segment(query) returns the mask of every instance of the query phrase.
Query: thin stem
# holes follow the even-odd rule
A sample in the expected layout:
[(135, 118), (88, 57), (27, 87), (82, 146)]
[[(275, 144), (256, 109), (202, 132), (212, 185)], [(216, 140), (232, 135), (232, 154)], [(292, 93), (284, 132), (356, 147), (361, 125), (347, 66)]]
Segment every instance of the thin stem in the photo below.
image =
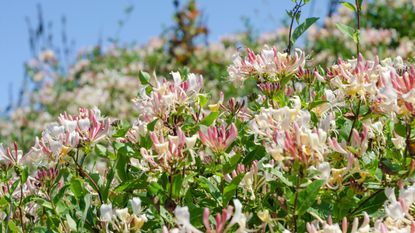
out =
[(358, 0), (355, 0), (356, 9), (357, 19), (357, 33), (358, 33), (356, 46), (357, 56), (359, 56), (360, 52), (360, 15), (361, 11), (360, 6)]
[(295, 194), (293, 210), (293, 218), (294, 228), (294, 232), (297, 232), (297, 216), (296, 212), (298, 200), (298, 197), (300, 185), (300, 176), (297, 176), (296, 186), (295, 190)]
[(404, 164), (406, 163), (406, 159), (408, 156), (409, 149), (410, 145), (411, 133), (411, 126), (410, 122), (412, 121), (409, 121), (406, 126), (406, 138), (405, 142), (406, 144), (404, 154)]
[[(78, 170), (80, 176), (84, 178), (86, 177), (93, 185), (92, 185), (95, 190), (98, 194), (99, 200), (100, 198), (100, 203), (102, 204), (104, 203), (103, 200), (102, 196), (100, 192), (99, 187), (97, 184), (89, 174), (83, 170), (82, 166), (78, 164), (78, 163), (74, 157), (75, 156), (71, 156), (74, 161), (75, 164)], [(76, 153), (78, 157), (78, 154), (79, 150), (78, 149)]]
[(293, 12), (291, 16), (292, 16), (291, 19), (289, 30), (288, 45), (286, 51), (289, 55), (291, 52), (292, 46), (292, 42), (291, 40), (292, 36), (292, 32), (294, 21), (295, 20), (298, 13), (300, 13), (300, 11), (301, 7), (305, 5), (305, 3), (303, 3), (303, 0), (299, 0), (301, 1), (297, 2), (292, 11)]
[(100, 201), (101, 204), (103, 204), (103, 199), (99, 189), (99, 186), (97, 184), (87, 172), (85, 172), (81, 166), (77, 164), (80, 174), (83, 177), (87, 177), (93, 185), (94, 188), (98, 194)]
[(20, 222), (22, 230), (23, 233), (25, 233), (24, 220), (24, 214), (22, 206), (23, 196), (23, 178), (20, 171), (17, 169), (16, 168), (16, 173), (18, 174), (20, 181), (20, 195), (19, 206), (18, 206), (20, 214)]
[(354, 115), (354, 117), (350, 132), (348, 138), (348, 142), (350, 143), (352, 136), (353, 130), (355, 127), (357, 121), (359, 117), (359, 114), (362, 100), (360, 98), (359, 100), (357, 110)]

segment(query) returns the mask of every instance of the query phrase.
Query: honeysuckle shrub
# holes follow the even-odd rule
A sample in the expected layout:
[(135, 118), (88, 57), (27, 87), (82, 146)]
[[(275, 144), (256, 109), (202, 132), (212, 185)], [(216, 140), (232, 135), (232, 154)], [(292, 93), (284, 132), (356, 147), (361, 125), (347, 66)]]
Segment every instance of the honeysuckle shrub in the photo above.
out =
[(222, 84), (242, 88), (250, 83), (256, 84), (249, 95), (225, 97), (222, 93), (209, 89), (202, 75), (181, 71), (172, 71), (169, 79), (143, 72), (136, 74), (140, 83), (134, 91), (135, 98), (129, 102), (129, 114), (111, 118), (95, 107), (81, 108), (75, 113), (63, 112), (43, 128), (30, 149), (21, 151), (18, 144), (3, 144), (0, 148), (1, 181), (0, 198), (0, 224), (2, 231), (25, 232), (233, 232), (415, 232), (415, 160), (414, 139), (415, 70), (413, 65), (398, 57), (369, 60), (360, 55), (355, 59), (341, 60), (332, 65), (315, 67), (303, 50), (295, 49), (291, 54), (266, 46), (259, 50), (247, 50), (246, 55), (236, 54), (232, 62), (227, 68), (229, 81)]

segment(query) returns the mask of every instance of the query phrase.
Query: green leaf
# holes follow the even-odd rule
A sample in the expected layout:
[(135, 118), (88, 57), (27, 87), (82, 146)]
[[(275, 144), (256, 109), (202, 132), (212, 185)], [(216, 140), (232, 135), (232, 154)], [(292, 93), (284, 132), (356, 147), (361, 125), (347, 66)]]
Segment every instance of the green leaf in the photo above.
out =
[(66, 214), (66, 219), (69, 226), (72, 231), (76, 231), (77, 229), (77, 225), (75, 221), (73, 219), (69, 214)]
[(210, 114), (203, 119), (200, 123), (200, 124), (208, 126), (210, 126), (219, 115), (219, 112), (211, 112)]
[(224, 174), (231, 173), (236, 167), (241, 158), (241, 154), (238, 153), (236, 154), (230, 158), (228, 163), (224, 164), (223, 171)]
[(208, 99), (205, 95), (199, 94), (198, 97), (199, 106), (202, 107), (203, 107), (208, 103)]
[(0, 200), (0, 206), (4, 206), (8, 204), (8, 201), (3, 197), (1, 197)]
[(320, 18), (317, 17), (310, 17), (312, 18), (308, 18), (294, 30), (292, 37), (292, 43), (294, 44), (297, 39), (313, 24)]
[(146, 181), (147, 177), (143, 178), (144, 177), (140, 177), (140, 178), (123, 182), (113, 190), (116, 192), (130, 192), (138, 189), (142, 189), (151, 188), (149, 187), (148, 186), (148, 182)]
[(172, 191), (172, 196), (176, 198), (180, 197), (180, 192), (182, 188), (183, 178), (184, 177), (180, 174), (178, 174), (173, 177), (172, 187), (171, 185)]
[(129, 123), (123, 123), (113, 135), (114, 138), (123, 137), (124, 137), (130, 128), (130, 127)]
[[(116, 163), (116, 171), (119, 178), (123, 181), (125, 181), (126, 180), (128, 176), (127, 171), (127, 164), (128, 158), (126, 153), (121, 153), (117, 153), (118, 157), (118, 159)], [(122, 150), (118, 151), (120, 152)]]
[(357, 0), (358, 2), (359, 9), (361, 9), (362, 4), (363, 0)]
[(307, 188), (299, 192), (298, 197), (298, 207), (297, 212), (300, 216), (304, 214), (307, 210), (310, 207), (314, 204), (318, 195), (320, 188), (324, 183), (324, 181), (322, 180), (316, 180), (307, 186)]
[(343, 192), (343, 196), (341, 198), (337, 199), (333, 209), (333, 213), (332, 213), (336, 220), (337, 219), (341, 219), (346, 216), (349, 211), (357, 206), (357, 201), (359, 200), (355, 198), (354, 193), (352, 190), (349, 189), (345, 192)]
[(354, 12), (356, 12), (356, 7), (352, 4), (348, 2), (341, 2), (342, 5), (348, 8)]
[(311, 102), (308, 107), (309, 109), (310, 110), (320, 105), (328, 102), (329, 101), (321, 100), (316, 100), (312, 102)]
[(85, 195), (84, 199), (85, 203), (85, 207), (83, 212), (82, 215), (80, 223), (81, 225), (80, 227), (83, 229), (85, 222), (85, 221), (87, 217), (88, 211), (90, 207), (91, 203), (91, 196), (92, 195), (88, 194), (86, 195)]
[(8, 222), (8, 226), (10, 230), (10, 231), (15, 232), (19, 232), (19, 228), (17, 226), (14, 222), (15, 221), (10, 221)]
[(299, 23), (299, 22), (301, 15), (301, 11), (300, 11), (296, 14), (295, 19), (297, 23), (298, 25)]
[(149, 84), (150, 76), (147, 72), (141, 71), (139, 71), (139, 79), (141, 83), (141, 84), (145, 85)]
[(259, 160), (262, 158), (266, 155), (266, 151), (264, 146), (262, 145), (254, 145), (254, 147), (253, 148), (249, 148), (249, 151), (243, 161), (243, 164), (247, 165), (253, 163), (251, 162), (255, 160)]
[(13, 193), (16, 189), (18, 185), (20, 182), (20, 180), (16, 180), (12, 185), (9, 191), (9, 193)]
[(351, 217), (361, 214), (362, 212), (366, 212), (370, 215), (371, 215), (380, 210), (381, 210), (387, 198), (383, 189), (375, 192), (365, 198), (361, 200), (359, 204), (360, 208), (356, 209), (351, 213), (353, 214)]
[(150, 131), (154, 131), (154, 128), (156, 124), (158, 121), (158, 119), (156, 119), (154, 120), (148, 124), (147, 125), (147, 130)]
[(55, 205), (61, 200), (64, 195), (66, 190), (68, 186), (69, 185), (65, 185), (60, 189), (59, 189), (58, 193), (55, 194), (53, 198), (53, 201)]
[(111, 186), (112, 181), (114, 177), (115, 173), (114, 169), (110, 168), (108, 173), (107, 176), (107, 181), (105, 186), (100, 188), (103, 200), (105, 202), (107, 201), (109, 190)]
[(290, 11), (286, 10), (287, 15), (291, 18), (293, 17), (292, 12), (293, 11)]
[(349, 37), (356, 43), (358, 42), (356, 37), (355, 34), (356, 30), (353, 28), (344, 24), (338, 23), (336, 23), (336, 27), (345, 35), (348, 37)]
[(273, 174), (277, 176), (281, 182), (282, 182), (286, 185), (290, 187), (293, 187), (294, 186), (292, 182), (284, 176), (282, 172), (276, 169), (274, 169), (270, 172)]
[(395, 131), (399, 136), (406, 138), (406, 126), (403, 124), (399, 123), (394, 125)]
[(204, 177), (199, 177), (199, 185), (207, 191), (218, 201), (221, 199), (222, 199), (219, 189), (212, 183), (206, 178)]
[(83, 183), (85, 182), (80, 180), (82, 179), (76, 178), (75, 177), (71, 179), (70, 184), (70, 188), (73, 193), (75, 197), (75, 198), (79, 200), (84, 194)]
[(105, 146), (98, 144), (96, 144), (95, 147), (95, 152), (98, 156), (105, 157), (106, 157), (106, 154), (107, 150)]
[(147, 187), (150, 192), (151, 193), (155, 195), (156, 195), (160, 192), (163, 192), (163, 187), (159, 184), (155, 182), (152, 183)]
[(243, 178), (244, 176), (244, 174), (239, 174), (239, 175), (233, 178), (231, 182), (231, 183), (226, 186), (225, 187), (223, 191), (223, 206), (227, 206), (229, 202), (234, 196), (239, 184)]

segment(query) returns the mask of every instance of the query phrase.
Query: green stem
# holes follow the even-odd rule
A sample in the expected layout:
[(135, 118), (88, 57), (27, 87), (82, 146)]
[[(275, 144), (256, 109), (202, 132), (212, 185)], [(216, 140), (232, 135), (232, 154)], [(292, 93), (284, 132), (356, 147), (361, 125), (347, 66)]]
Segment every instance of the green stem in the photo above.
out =
[(350, 132), (348, 138), (348, 142), (350, 143), (352, 136), (353, 130), (355, 127), (357, 121), (359, 117), (359, 114), (362, 100), (360, 98), (358, 103), (357, 110), (356, 112), (355, 112), (353, 121)]
[[(78, 163), (74, 157), (72, 156), (71, 156), (74, 161), (76, 167), (80, 176), (83, 178), (87, 177), (86, 178), (92, 183), (92, 186), (98, 194), (99, 199), (101, 204), (105, 203), (103, 201), (102, 195), (97, 184), (89, 174), (83, 170), (82, 166), (78, 164)], [(78, 156), (78, 149), (76, 153)]]
[(286, 51), (289, 55), (291, 53), (292, 45), (293, 45), (291, 40), (292, 34), (292, 32), (294, 21), (297, 15), (300, 11), (301, 7), (305, 5), (305, 3), (301, 2), (304, 0), (301, 0), (297, 3), (297, 1), (296, 0), (296, 4), (293, 10), (292, 9), (293, 14), (291, 16), (291, 21), (289, 29), (288, 45)]
[(356, 9), (357, 23), (357, 32), (358, 34), (356, 46), (357, 54), (358, 57), (360, 53), (360, 15), (361, 11), (360, 7), (359, 0), (355, 0)]
[(20, 181), (20, 195), (19, 206), (18, 206), (20, 214), (20, 222), (22, 230), (23, 233), (25, 233), (24, 220), (24, 214), (22, 206), (23, 196), (23, 178), (20, 171), (17, 169), (16, 168), (16, 173), (18, 174)]
[(406, 128), (406, 138), (405, 142), (406, 144), (404, 154), (404, 165), (406, 162), (406, 160), (408, 156), (408, 153), (410, 153), (409, 149), (410, 145), (411, 135), (411, 124), (409, 123), (407, 123)]
[(293, 211), (293, 220), (294, 228), (294, 232), (297, 232), (297, 216), (296, 212), (298, 200), (298, 197), (300, 185), (300, 178), (298, 175), (297, 178), (295, 192), (294, 202)]

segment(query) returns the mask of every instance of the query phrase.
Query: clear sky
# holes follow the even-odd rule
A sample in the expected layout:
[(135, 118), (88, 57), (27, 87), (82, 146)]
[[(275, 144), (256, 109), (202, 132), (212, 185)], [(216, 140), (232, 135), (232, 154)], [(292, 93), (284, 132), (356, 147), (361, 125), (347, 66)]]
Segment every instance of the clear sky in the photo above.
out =
[[(105, 41), (116, 34), (119, 20), (124, 18), (124, 9), (130, 5), (134, 6), (131, 16), (120, 33), (119, 37), (121, 42), (126, 43), (134, 42), (143, 43), (152, 37), (160, 34), (162, 30), (172, 24), (173, 0), (46, 0), (15, 0), (11, 1), (0, 0), (0, 63), (0, 111), (8, 104), (10, 86), (15, 100), (24, 75), (23, 63), (31, 57), (28, 39), (28, 31), (25, 19), (27, 17), (36, 22), (37, 13), (36, 8), (37, 4), (41, 4), (45, 21), (53, 21), (53, 29), (56, 41), (60, 42), (61, 20), (62, 15), (67, 18), (67, 32), (69, 39), (75, 40), (74, 50), (91, 46), (97, 43), (100, 37)], [(281, 21), (285, 16), (285, 10), (293, 7), (292, 0), (199, 0), (198, 5), (205, 15), (205, 19), (210, 30), (209, 41), (216, 41), (222, 35), (243, 30), (244, 28), (241, 18), (245, 16), (249, 17), (255, 29), (261, 32), (274, 30), (281, 25)], [(325, 17), (329, 0), (313, 0), (315, 4), (312, 11), (309, 4), (304, 10), (302, 18), (310, 16)]]

